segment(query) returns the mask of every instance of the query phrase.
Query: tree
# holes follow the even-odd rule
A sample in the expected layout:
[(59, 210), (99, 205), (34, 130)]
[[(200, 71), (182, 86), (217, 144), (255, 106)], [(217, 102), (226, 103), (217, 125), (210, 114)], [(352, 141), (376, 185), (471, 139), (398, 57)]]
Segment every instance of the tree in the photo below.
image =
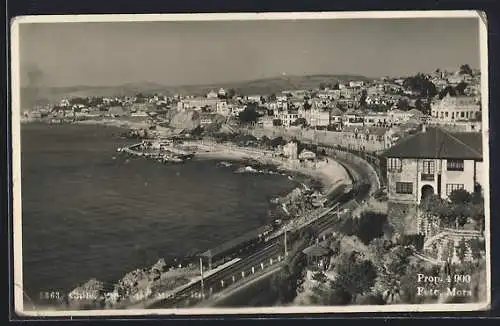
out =
[(468, 84), (462, 81), (455, 87), (456, 94), (461, 95), (465, 95), (465, 89), (467, 88)]
[(343, 305), (349, 305), (352, 301), (352, 297), (350, 293), (346, 291), (343, 287), (338, 286), (336, 282), (331, 282), (327, 285), (322, 284), (313, 288), (313, 294), (311, 298), (312, 303), (318, 305), (334, 306)]
[(377, 274), (372, 262), (369, 260), (360, 259), (356, 252), (343, 254), (336, 266), (336, 270), (337, 276), (334, 282), (334, 286), (345, 290), (352, 298), (355, 301), (356, 296), (360, 294), (364, 294), (370, 290), (374, 285)]
[(305, 100), (304, 104), (303, 105), (305, 111), (306, 109), (306, 111), (311, 109), (312, 105), (310, 104), (308, 100)]
[(244, 124), (253, 123), (257, 122), (259, 115), (256, 109), (255, 105), (248, 105), (241, 113), (240, 111), (239, 117), (240, 123)]
[(405, 111), (409, 109), (410, 108), (408, 99), (406, 98), (400, 98), (398, 101), (397, 106), (400, 110), (404, 110)]
[(470, 75), (472, 74), (472, 70), (468, 64), (464, 64), (460, 66), (459, 74), (460, 73), (462, 75), (466, 74)]
[(457, 253), (458, 257), (462, 263), (464, 262), (467, 250), (467, 246), (466, 242), (464, 238), (462, 238), (459, 242), (458, 248), (457, 249)]
[(299, 117), (301, 118), (299, 118), (292, 123), (293, 126), (306, 126), (307, 124), (307, 122), (305, 118)]
[(424, 110), (422, 103), (422, 101), (419, 97), (415, 102), (415, 109), (417, 109), (419, 111), (423, 112)]
[(291, 274), (288, 266), (284, 266), (284, 268), (278, 273), (273, 275), (271, 282), (271, 288), (277, 295), (279, 302), (286, 303), (291, 301), (295, 297), (295, 293), (293, 293), (292, 285), (290, 281), (291, 277)]
[(405, 274), (409, 263), (409, 258), (411, 254), (411, 251), (405, 247), (401, 246), (395, 246), (391, 251), (387, 258), (387, 269), (389, 273), (401, 276)]
[(360, 106), (362, 106), (366, 105), (367, 93), (366, 89), (364, 89), (361, 91), (361, 95), (359, 103), (360, 103)]
[(414, 92), (416, 92), (423, 96), (427, 98), (432, 98), (437, 94), (437, 90), (435, 85), (423, 74), (420, 73), (414, 76), (406, 78), (403, 83), (404, 88), (408, 89)]
[(263, 136), (262, 136), (260, 140), (260, 144), (261, 146), (266, 148), (271, 147), (271, 139), (265, 135)]
[(473, 238), (475, 239), (471, 239), (470, 244), (469, 242), (471, 249), (472, 253), (472, 257), (477, 260), (481, 258), (481, 252), (485, 250), (485, 245), (484, 241), (480, 241), (479, 239)]
[(387, 215), (385, 214), (369, 211), (361, 213), (355, 234), (364, 244), (368, 245), (374, 238), (380, 238), (383, 234), (384, 226), (387, 222)]
[(421, 264), (412, 264), (408, 265), (407, 272), (401, 277), (400, 282), (400, 295), (402, 302), (409, 304), (417, 304), (422, 303), (425, 297), (423, 296), (418, 296), (416, 286), (418, 284), (417, 280), (417, 276), (420, 272), (425, 275), (435, 275), (427, 272)]
[(324, 90), (326, 87), (325, 83), (321, 83), (320, 82), (319, 87), (320, 90)]
[(452, 204), (457, 205), (466, 204), (471, 202), (472, 200), (472, 194), (467, 191), (468, 190), (462, 189), (458, 189), (452, 191), (449, 196), (449, 199)]
[(234, 88), (230, 88), (227, 93), (227, 98), (230, 99), (234, 98), (236, 94), (236, 92)]
[(279, 136), (271, 140), (271, 145), (274, 149), (275, 148), (279, 146), (282, 146), (286, 144), (286, 141), (282, 138), (284, 137)]
[(456, 92), (455, 88), (451, 86), (446, 86), (439, 94), (439, 99), (441, 99), (445, 97), (445, 96), (449, 94), (451, 96), (456, 96)]
[(272, 102), (276, 101), (277, 99), (276, 95), (277, 94), (273, 93), (269, 96), (269, 101)]

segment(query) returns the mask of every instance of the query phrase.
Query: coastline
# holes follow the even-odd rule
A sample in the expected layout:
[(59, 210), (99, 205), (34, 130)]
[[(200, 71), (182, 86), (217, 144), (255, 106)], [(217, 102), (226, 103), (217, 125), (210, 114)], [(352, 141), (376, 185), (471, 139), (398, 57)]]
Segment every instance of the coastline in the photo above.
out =
[[(270, 170), (276, 169), (284, 174), (295, 175), (299, 174), (320, 182), (324, 189), (327, 191), (333, 187), (339, 185), (339, 182), (350, 182), (348, 174), (339, 164), (332, 160), (318, 168), (299, 167), (290, 165), (284, 160), (276, 157), (270, 156), (268, 151), (259, 150), (251, 148), (240, 147), (228, 144), (226, 145), (208, 146), (200, 143), (192, 142), (195, 145), (199, 145), (194, 158), (221, 161), (225, 160), (243, 162), (248, 160), (250, 166), (257, 166), (261, 164), (267, 166), (273, 166)], [(130, 128), (130, 121), (102, 120), (88, 120), (86, 121), (81, 121), (71, 124), (80, 125), (96, 125), (123, 128)], [(124, 272), (124, 278), (128, 275), (133, 272)], [(300, 178), (297, 178), (299, 182)]]
[(265, 165), (273, 165), (279, 170), (288, 171), (288, 172), (301, 174), (320, 182), (324, 189), (324, 193), (328, 193), (341, 184), (348, 185), (352, 184), (349, 176), (346, 170), (338, 163), (332, 159), (323, 162), (317, 167), (293, 166), (286, 161), (267, 155), (262, 152), (259, 155), (258, 150), (245, 151), (245, 148), (235, 146), (221, 145), (207, 145), (196, 143), (199, 149), (195, 154), (195, 158), (201, 159), (224, 160), (240, 161), (249, 160), (253, 160)]

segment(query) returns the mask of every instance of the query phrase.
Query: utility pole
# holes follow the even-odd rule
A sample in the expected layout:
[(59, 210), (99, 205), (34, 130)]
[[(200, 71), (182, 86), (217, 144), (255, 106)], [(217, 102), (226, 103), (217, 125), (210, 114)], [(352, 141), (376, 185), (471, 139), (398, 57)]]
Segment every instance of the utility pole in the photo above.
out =
[(203, 300), (204, 297), (204, 287), (203, 270), (203, 264), (202, 257), (200, 257), (200, 268), (201, 284), (201, 296)]

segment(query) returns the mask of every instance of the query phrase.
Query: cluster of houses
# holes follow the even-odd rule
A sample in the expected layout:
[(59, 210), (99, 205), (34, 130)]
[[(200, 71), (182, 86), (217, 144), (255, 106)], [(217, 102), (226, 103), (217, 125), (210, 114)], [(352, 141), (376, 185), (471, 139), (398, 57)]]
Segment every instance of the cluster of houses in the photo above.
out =
[[(402, 78), (381, 78), (377, 80), (353, 80), (333, 85), (323, 85), (313, 90), (289, 90), (276, 94), (239, 95), (225, 89), (211, 90), (204, 96), (183, 96), (179, 95), (167, 96), (157, 94), (119, 97), (86, 98), (83, 105), (64, 98), (58, 105), (29, 112), (24, 116), (34, 118), (48, 117), (54, 119), (90, 119), (99, 117), (118, 118), (125, 116), (134, 119), (146, 119), (152, 122), (161, 122), (169, 110), (191, 110), (200, 112), (202, 127), (217, 121), (235, 119), (250, 105), (255, 108), (259, 116), (255, 125), (264, 128), (289, 128), (304, 127), (317, 130), (325, 130), (344, 133), (344, 138), (349, 146), (366, 147), (347, 140), (366, 139), (377, 144), (375, 149), (385, 149), (392, 144), (388, 130), (400, 126), (404, 128), (425, 123), (432, 125), (443, 125), (459, 131), (480, 131), (481, 104), (479, 98), (479, 73), (449, 72), (438, 70), (424, 77), (435, 83), (437, 91), (466, 82), (465, 95), (457, 96), (447, 95), (443, 98), (419, 99), (413, 91), (406, 88)], [(409, 107), (400, 107), (401, 100), (405, 101)], [(421, 108), (422, 103), (428, 105), (427, 111)]]

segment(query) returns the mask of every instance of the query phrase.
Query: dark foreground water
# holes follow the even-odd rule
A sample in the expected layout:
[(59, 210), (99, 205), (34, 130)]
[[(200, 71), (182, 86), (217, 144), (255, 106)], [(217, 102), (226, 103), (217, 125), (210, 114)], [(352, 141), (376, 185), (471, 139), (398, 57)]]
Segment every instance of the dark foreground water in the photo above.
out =
[(51, 125), (22, 125), (23, 275), (23, 286), (28, 295), (36, 301), (41, 291), (58, 291), (64, 293), (92, 277), (107, 282), (115, 281), (131, 270), (153, 264), (160, 257), (180, 256), (207, 249), (269, 222), (267, 213), (270, 198), (290, 191), (296, 185), (284, 176), (272, 175), (234, 174), (235, 167), (218, 167), (215, 161), (194, 161), (179, 165), (165, 165), (143, 159), (128, 159), (116, 152), (116, 148), (131, 142), (117, 137), (119, 129), (99, 126)]

